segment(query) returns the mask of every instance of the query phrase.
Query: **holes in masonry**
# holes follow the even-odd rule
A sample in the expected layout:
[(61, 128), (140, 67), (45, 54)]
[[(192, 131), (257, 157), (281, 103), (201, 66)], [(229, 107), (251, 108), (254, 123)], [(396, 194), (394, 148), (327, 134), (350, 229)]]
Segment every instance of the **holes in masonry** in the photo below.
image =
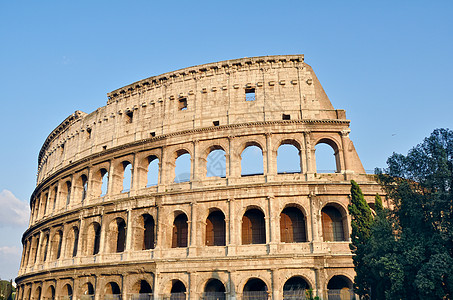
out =
[(104, 151), (105, 150), (107, 149), (107, 148), (106, 144), (105, 146), (102, 147)]
[(219, 121), (213, 121), (213, 125), (215, 126), (219, 126)]
[(283, 114), (282, 117), (283, 120), (290, 120), (291, 118), (289, 114)]
[(187, 98), (180, 98), (179, 100), (178, 107), (180, 111), (187, 110)]
[(152, 132), (150, 133), (151, 137), (155, 137), (155, 132)]
[(255, 101), (256, 97), (255, 99), (255, 88), (246, 88), (245, 91), (245, 100), (248, 101)]
[(91, 128), (87, 128), (86, 133), (87, 131), (87, 138), (90, 139), (91, 139), (92, 128), (91, 130)]

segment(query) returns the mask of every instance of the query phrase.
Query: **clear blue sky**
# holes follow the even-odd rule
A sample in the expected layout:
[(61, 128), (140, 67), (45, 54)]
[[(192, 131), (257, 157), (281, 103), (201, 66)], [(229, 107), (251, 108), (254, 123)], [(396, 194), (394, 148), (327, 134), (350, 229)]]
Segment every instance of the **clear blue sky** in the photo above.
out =
[(0, 1), (0, 41), (1, 133), (0, 206), (0, 278), (16, 277), (21, 251), (20, 238), (28, 223), (26, 203), (35, 186), (38, 153), (47, 135), (70, 114), (79, 109), (88, 113), (106, 104), (106, 93), (143, 78), (194, 65), (234, 58), (282, 54), (305, 54), (305, 61), (313, 67), (335, 108), (346, 110), (351, 123), (351, 137), (365, 168), (385, 167), (386, 158), (394, 152), (406, 153), (437, 127), (453, 128), (453, 1), (183, 1), (6, 1)]

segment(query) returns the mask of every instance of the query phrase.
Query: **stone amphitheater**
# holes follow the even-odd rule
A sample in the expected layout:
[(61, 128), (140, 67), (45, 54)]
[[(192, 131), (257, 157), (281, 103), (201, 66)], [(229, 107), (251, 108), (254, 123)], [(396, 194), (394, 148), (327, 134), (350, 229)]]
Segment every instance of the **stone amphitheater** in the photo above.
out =
[[(335, 110), (311, 67), (305, 63), (303, 54), (235, 59), (191, 67), (144, 79), (109, 93), (106, 105), (89, 114), (77, 111), (64, 120), (46, 139), (39, 154), (37, 184), (30, 198), (31, 213), (29, 227), (22, 237), (23, 255), (16, 283), (18, 287), (17, 300), (66, 299), (106, 300), (191, 299), (303, 299), (309, 291), (323, 299), (352, 299), (353, 266), (349, 247), (350, 217), (347, 212), (351, 178), (360, 184), (367, 200), (373, 203), (375, 193), (380, 190), (372, 175), (367, 175), (349, 137), (349, 122), (344, 110)], [(317, 144), (327, 144), (334, 154), (331, 158), (336, 169), (326, 174), (316, 170)], [(289, 163), (292, 168), (282, 171), (281, 165)], [(244, 166), (253, 162), (256, 170)]]

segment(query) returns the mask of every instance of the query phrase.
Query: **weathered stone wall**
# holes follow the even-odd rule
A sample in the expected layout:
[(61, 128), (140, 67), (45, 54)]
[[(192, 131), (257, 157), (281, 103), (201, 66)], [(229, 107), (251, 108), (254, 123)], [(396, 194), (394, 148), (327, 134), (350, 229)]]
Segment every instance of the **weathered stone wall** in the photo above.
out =
[[(38, 183), (30, 202), (32, 210), (29, 227), (23, 236), (24, 251), (18, 279), (18, 299), (67, 296), (69, 286), (72, 296), (81, 299), (88, 293), (87, 283), (92, 284), (96, 300), (103, 299), (111, 283), (117, 283), (123, 298), (139, 292), (141, 280), (146, 280), (151, 287), (155, 298), (170, 294), (176, 279), (185, 284), (187, 298), (196, 299), (202, 296), (208, 281), (214, 278), (223, 283), (227, 297), (241, 299), (247, 282), (252, 278), (262, 279), (273, 299), (282, 299), (285, 282), (294, 276), (302, 278), (319, 296), (324, 296), (334, 275), (351, 281), (354, 275), (348, 243), (350, 217), (346, 214), (349, 201), (350, 178), (359, 181), (368, 201), (373, 203), (375, 193), (381, 191), (371, 175), (366, 175), (349, 135), (349, 123), (343, 110), (334, 110), (310, 66), (304, 63), (302, 55), (247, 58), (203, 65), (168, 73), (140, 81), (108, 94), (108, 103), (91, 114), (77, 112), (69, 117), (48, 136), (39, 155)], [(294, 206), (304, 215), (306, 242), (282, 243), (281, 230), (282, 210)], [(264, 214), (265, 244), (244, 244), (242, 228), (245, 213), (253, 208)], [(206, 246), (207, 218), (214, 211), (220, 211), (225, 218), (225, 244), (221, 246)], [(263, 174), (251, 176), (241, 176), (241, 155), (248, 146), (257, 146), (262, 152)], [(297, 173), (277, 174), (277, 149), (288, 144), (297, 148), (299, 155), (294, 162), (302, 170)], [(315, 146), (324, 142), (334, 149), (337, 169), (335, 173), (322, 174), (317, 172)], [(340, 241), (326, 241), (323, 212), (325, 207), (334, 209), (341, 217), (344, 239)], [(207, 177), (207, 156), (218, 148), (225, 152), (226, 177)], [(183, 213), (187, 218), (187, 246), (174, 248), (175, 217)], [(184, 153), (190, 154), (190, 179), (186, 182), (175, 183), (175, 161)], [(153, 248), (144, 250), (144, 215), (153, 219)], [(148, 187), (148, 166), (153, 159), (158, 159), (158, 183)], [(123, 191), (124, 171), (129, 164), (132, 175), (130, 189)], [(254, 100), (245, 98), (251, 96), (250, 91), (254, 91)], [(107, 190), (102, 194), (103, 180)]]

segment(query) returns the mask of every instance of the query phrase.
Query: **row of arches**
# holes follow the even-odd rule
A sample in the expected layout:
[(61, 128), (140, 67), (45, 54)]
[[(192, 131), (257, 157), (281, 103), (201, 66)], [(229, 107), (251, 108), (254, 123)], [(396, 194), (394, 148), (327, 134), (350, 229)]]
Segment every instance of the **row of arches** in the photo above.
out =
[[(62, 257), (67, 258), (75, 257), (79, 255), (84, 256), (95, 255), (101, 252), (101, 246), (102, 227), (100, 221), (91, 221), (81, 234), (78, 223), (74, 224), (64, 234), (63, 229), (58, 229), (51, 235), (50, 230), (44, 230), (42, 235), (37, 235), (26, 240), (24, 246), (23, 267), (37, 263), (57, 260)], [(157, 223), (152, 215), (144, 213), (133, 222), (133, 228), (128, 229), (126, 220), (121, 217), (117, 217), (110, 221), (106, 227), (104, 253), (120, 253), (126, 251), (126, 238), (128, 234), (132, 234), (132, 250), (147, 250), (154, 249), (156, 245), (157, 229)], [(303, 209), (296, 204), (289, 204), (280, 212), (279, 221), (280, 243), (300, 243), (310, 241), (307, 230), (307, 217)], [(258, 244), (266, 244), (266, 218), (264, 212), (259, 207), (251, 206), (243, 214), (241, 220), (241, 245)], [(347, 241), (348, 233), (346, 212), (331, 204), (327, 204), (321, 210), (323, 241)], [(226, 246), (227, 230), (227, 224), (225, 215), (222, 210), (213, 207), (204, 221), (205, 227), (204, 246)], [(189, 232), (189, 219), (184, 211), (175, 210), (171, 233), (171, 248), (183, 248), (188, 246)], [(66, 243), (63, 254), (63, 242)], [(39, 240), (43, 235), (43, 241)]]
[[(41, 284), (33, 292), (30, 287), (24, 291), (25, 287), (21, 285), (18, 300), (42, 300), (44, 299), (55, 300), (57, 297), (61, 299), (72, 299), (73, 295), (73, 288), (71, 284), (67, 283), (60, 289), (60, 295), (56, 294), (55, 284), (51, 284), (43, 292)], [(306, 291), (313, 288), (303, 276), (295, 276), (288, 278), (283, 286), (282, 293), (283, 299), (306, 299)], [(272, 292), (264, 281), (257, 277), (251, 277), (246, 282), (241, 292), (243, 299), (264, 300), (272, 298)], [(205, 283), (202, 294), (201, 299), (208, 300), (222, 300), (229, 299), (228, 295), (232, 295), (233, 291), (229, 291), (224, 283), (220, 280), (216, 278), (211, 278)], [(352, 282), (348, 277), (341, 275), (335, 275), (329, 281), (327, 285), (328, 293), (328, 299), (337, 299), (337, 297), (343, 290), (353, 296), (352, 289)], [(142, 279), (135, 282), (132, 287), (129, 300), (150, 300), (154, 299), (154, 292), (150, 283), (146, 279)], [(159, 293), (160, 298), (166, 298), (172, 300), (183, 300), (188, 299), (188, 289), (184, 283), (178, 279), (172, 279), (169, 294)], [(100, 299), (105, 300), (122, 300), (122, 290), (116, 281), (110, 281), (103, 287)], [(81, 295), (80, 299), (89, 300), (94, 300), (95, 296), (95, 288), (91, 282), (86, 282), (81, 289)]]
[[(112, 164), (108, 161), (99, 164), (92, 169), (85, 169), (54, 184), (52, 188), (46, 189), (35, 198), (32, 205), (31, 221), (36, 221), (41, 217), (49, 214), (59, 207), (65, 207), (72, 204), (79, 204), (91, 199), (102, 197), (108, 194), (128, 193), (131, 189), (140, 189), (154, 186), (164, 183), (179, 183), (193, 180), (195, 176), (199, 179), (212, 177), (223, 178), (231, 176), (232, 167), (225, 145), (212, 145), (205, 150), (203, 156), (196, 159), (201, 163), (201, 169), (193, 169), (194, 159), (190, 150), (185, 148), (174, 151), (162, 165), (162, 150), (150, 151), (153, 153), (136, 160), (133, 155), (129, 155)], [(302, 147), (299, 141), (289, 139), (281, 141), (276, 150), (276, 174), (295, 173), (306, 172), (309, 163), (304, 161), (301, 155)], [(269, 168), (265, 168), (266, 164), (264, 153), (265, 146), (260, 141), (250, 141), (243, 144), (243, 149), (238, 156), (240, 167), (239, 175), (244, 177), (262, 174), (271, 172)], [(322, 153), (322, 159), (315, 159), (316, 162), (331, 161), (330, 172), (337, 172), (341, 169), (338, 154), (338, 147), (335, 141), (321, 138), (315, 148), (314, 154), (316, 158), (318, 152)], [(327, 158), (326, 150), (318, 151), (318, 147), (329, 147), (330, 156), (335, 158)], [(162, 166), (167, 169), (165, 177), (162, 173)], [(320, 168), (327, 169), (323, 164)]]

